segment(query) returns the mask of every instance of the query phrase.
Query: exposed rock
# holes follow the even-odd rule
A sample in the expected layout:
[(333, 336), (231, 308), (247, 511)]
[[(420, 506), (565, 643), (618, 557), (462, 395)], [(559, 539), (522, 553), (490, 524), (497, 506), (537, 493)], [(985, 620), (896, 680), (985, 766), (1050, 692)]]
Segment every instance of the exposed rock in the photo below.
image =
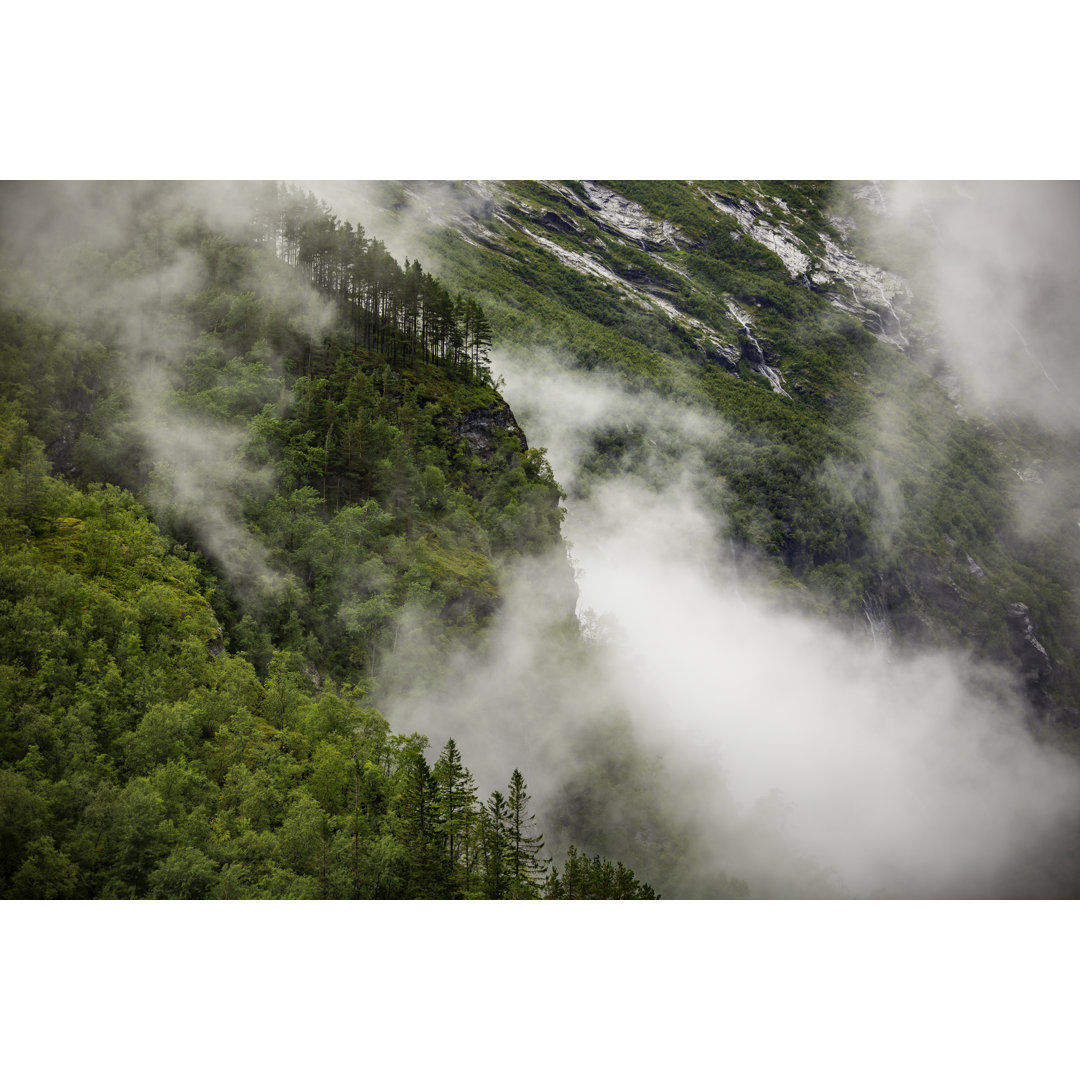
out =
[(466, 444), (482, 461), (487, 462), (495, 454), (499, 444), (499, 433), (509, 434), (517, 441), (523, 453), (529, 448), (524, 434), (508, 406), (504, 405), (500, 407), (485, 407), (472, 410), (465, 414), (458, 420), (453, 429), (455, 437)]
[(915, 585), (900, 568), (894, 567), (876, 572), (872, 584), (864, 595), (862, 603), (862, 615), (870, 625), (873, 639), (889, 644), (915, 645), (931, 643), (935, 637), (935, 620), (928, 614), (922, 601), (924, 594), (924, 575), (936, 581), (936, 568), (915, 567), (912, 572)]
[(1029, 666), (1049, 673), (1051, 667), (1049, 657), (1044, 647), (1038, 641), (1035, 635), (1029, 607), (1023, 603), (1015, 602), (1008, 606), (1006, 616), (1014, 642), (1014, 647), (1023, 652), (1030, 662)]
[(540, 224), (547, 228), (563, 233), (574, 234), (580, 231), (575, 225), (560, 215), (550, 210), (541, 215), (538, 220)]
[(861, 608), (863, 616), (868, 624), (870, 634), (875, 646), (881, 649), (888, 649), (894, 642), (894, 630), (887, 606), (883, 598), (879, 595), (867, 593), (863, 597)]
[(718, 209), (735, 217), (744, 233), (776, 254), (783, 262), (793, 279), (797, 279), (811, 268), (811, 259), (804, 245), (786, 225), (772, 223), (761, 219), (762, 209), (759, 205), (703, 191), (704, 196)]
[(1018, 601), (1009, 605), (1006, 611), (1006, 618), (1010, 633), (1010, 642), (1013, 653), (1019, 661), (1021, 674), (1030, 698), (1037, 705), (1045, 707), (1051, 703), (1046, 684), (1053, 670), (1048, 653), (1036, 637), (1028, 606)]
[[(670, 284), (632, 266), (621, 265), (617, 273), (593, 254), (566, 249), (550, 238), (531, 231), (520, 224), (515, 226), (570, 268), (600, 279), (617, 288), (621, 295), (648, 310), (663, 312), (665, 316), (698, 336), (703, 353), (707, 356), (728, 357), (732, 363), (724, 362), (733, 370), (737, 370), (738, 350), (732, 350), (713, 329), (699, 319), (680, 310), (670, 299)], [(782, 394), (778, 373), (772, 368), (760, 370)]]
[(561, 262), (572, 269), (600, 278), (614, 285), (622, 285), (621, 279), (598, 259), (590, 254), (568, 250), (547, 237), (537, 234), (522, 226), (517, 226), (530, 238), (552, 253)]
[(911, 346), (904, 331), (904, 304), (910, 300), (911, 295), (907, 285), (898, 275), (860, 261), (824, 234), (818, 234), (823, 246), (823, 253), (810, 276), (813, 285), (825, 291), (833, 305), (858, 316), (867, 328), (879, 338), (906, 350)]
[[(821, 249), (813, 250), (785, 224), (774, 223), (763, 218), (764, 208), (755, 202), (736, 199), (702, 190), (702, 194), (718, 209), (735, 217), (742, 233), (771, 250), (782, 260), (793, 280), (800, 280), (806, 287), (826, 292), (834, 305), (857, 316), (874, 335), (905, 350), (909, 347), (904, 325), (905, 313), (901, 304), (911, 297), (904, 281), (897, 275), (860, 261), (823, 233), (819, 234)], [(845, 222), (834, 221), (843, 236)], [(781, 200), (775, 200), (783, 210), (788, 211)]]
[(689, 242), (670, 222), (656, 219), (638, 204), (601, 185), (591, 181), (581, 181), (583, 186), (601, 223), (610, 230), (645, 248), (653, 250), (678, 247)]
[(725, 344), (718, 344), (713, 347), (706, 349), (705, 354), (706, 359), (722, 364), (733, 376), (738, 377), (738, 364), (740, 357), (740, 350), (733, 346)]
[(625, 264), (619, 267), (620, 276), (624, 279), (651, 290), (663, 291), (671, 291), (671, 285), (662, 279), (651, 274), (647, 271), (631, 264)]
[(779, 370), (770, 361), (776, 359), (768, 353), (753, 332), (753, 322), (749, 315), (733, 301), (728, 299), (727, 306), (733, 320), (739, 324), (740, 328), (738, 332), (740, 343), (741, 356), (754, 371), (765, 376), (769, 381), (774, 391), (784, 396), (790, 396), (784, 388)]

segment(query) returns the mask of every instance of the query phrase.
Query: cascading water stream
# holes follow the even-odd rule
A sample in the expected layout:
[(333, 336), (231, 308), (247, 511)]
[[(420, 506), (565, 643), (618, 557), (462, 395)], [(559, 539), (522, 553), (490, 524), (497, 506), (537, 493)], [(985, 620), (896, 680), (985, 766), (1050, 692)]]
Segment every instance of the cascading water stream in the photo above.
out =
[(775, 392), (784, 396), (790, 396), (784, 388), (779, 371), (768, 363), (760, 343), (753, 334), (751, 320), (733, 301), (727, 301), (727, 307), (732, 317), (742, 328), (746, 338), (753, 348), (757, 356), (757, 362), (751, 361), (751, 368), (767, 378)]

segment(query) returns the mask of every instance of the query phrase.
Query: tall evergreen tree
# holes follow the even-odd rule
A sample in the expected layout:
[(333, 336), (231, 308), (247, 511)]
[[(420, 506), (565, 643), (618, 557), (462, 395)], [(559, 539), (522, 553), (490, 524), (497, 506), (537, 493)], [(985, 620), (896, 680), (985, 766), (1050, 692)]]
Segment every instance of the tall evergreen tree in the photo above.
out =
[(493, 791), (481, 811), (481, 840), (483, 887), (485, 896), (489, 899), (504, 899), (507, 895), (509, 880), (509, 869), (510, 855), (508, 841), (508, 809), (505, 798), (500, 791)]
[(490, 365), (489, 354), (492, 343), (492, 332), (490, 324), (480, 305), (474, 301), (474, 320), (472, 350), (473, 372), (476, 377), (486, 381), (490, 379)]
[(537, 886), (543, 872), (544, 862), (539, 856), (543, 846), (543, 835), (532, 835), (535, 828), (535, 814), (528, 812), (529, 795), (521, 772), (515, 768), (511, 778), (507, 803), (509, 866), (509, 893), (512, 898), (521, 899), (537, 898), (539, 894)]
[(409, 896), (432, 899), (443, 898), (446, 894), (447, 873), (439, 848), (439, 837), (441, 822), (437, 784), (423, 754), (427, 739), (413, 736), (404, 749), (400, 814), (404, 823), (404, 838), (409, 851), (411, 878)]
[(476, 796), (476, 786), (470, 771), (465, 767), (455, 741), (451, 738), (447, 742), (432, 772), (438, 791), (438, 804), (446, 865), (452, 888), (460, 896), (471, 888), (470, 840), (474, 827)]

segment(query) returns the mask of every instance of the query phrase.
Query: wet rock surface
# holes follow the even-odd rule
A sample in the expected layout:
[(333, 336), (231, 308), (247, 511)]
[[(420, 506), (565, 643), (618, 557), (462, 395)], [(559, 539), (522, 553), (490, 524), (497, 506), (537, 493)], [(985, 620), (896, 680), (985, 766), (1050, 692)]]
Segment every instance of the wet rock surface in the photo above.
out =
[(1021, 675), (1030, 698), (1037, 705), (1045, 707), (1051, 703), (1047, 684), (1053, 672), (1053, 667), (1046, 649), (1037, 639), (1028, 606), (1018, 601), (1007, 606), (1006, 614), (1012, 651), (1019, 663)]
[(595, 209), (597, 218), (611, 230), (647, 249), (656, 250), (684, 245), (688, 242), (671, 223), (654, 218), (638, 204), (601, 185), (591, 181), (583, 181), (582, 185)]
[(523, 453), (528, 449), (527, 441), (509, 406), (477, 408), (464, 414), (453, 427), (455, 438), (467, 445), (470, 451), (486, 462), (495, 454), (503, 437), (508, 435), (516, 441)]

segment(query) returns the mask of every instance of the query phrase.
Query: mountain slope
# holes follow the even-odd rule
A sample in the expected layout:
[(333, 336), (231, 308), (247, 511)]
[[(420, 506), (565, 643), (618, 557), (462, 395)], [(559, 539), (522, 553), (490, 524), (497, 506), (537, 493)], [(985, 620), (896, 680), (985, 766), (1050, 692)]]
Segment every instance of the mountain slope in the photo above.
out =
[[(484, 316), (468, 297), (453, 298), (415, 263), (403, 271), (381, 247), (338, 223), (310, 197), (269, 184), (232, 189), (134, 184), (10, 186), (2, 193), (5, 297), (0, 314), (0, 562), (4, 591), (0, 897), (355, 898), (556, 896), (651, 897), (653, 890), (600, 855), (548, 886), (523, 775), (483, 803), (452, 738), (433, 762), (425, 735), (395, 735), (372, 704), (384, 663), (417, 682), (446, 662), (448, 649), (483, 637), (503, 601), (505, 564), (559, 542), (560, 491), (487, 376)], [(573, 585), (566, 567), (555, 609), (572, 623)]]
[[(901, 244), (880, 244), (886, 197), (880, 185), (609, 181), (404, 186), (386, 206), (415, 231), (419, 219), (445, 277), (482, 295), (505, 350), (548, 350), (571, 368), (610, 372), (626, 385), (720, 415), (730, 431), (723, 445), (706, 452), (701, 480), (731, 539), (765, 556), (779, 579), (809, 590), (812, 604), (897, 645), (960, 645), (1017, 673), (1039, 715), (1074, 725), (1078, 715), (1077, 547), (1070, 495), (1059, 489), (1035, 520), (1025, 508), (1041, 462), (1058, 479), (1078, 461), (1075, 435), (1000, 411), (988, 414), (963, 398), (918, 257), (918, 229)], [(595, 432), (595, 453), (582, 470), (587, 475), (621, 468), (643, 436), (632, 427), (617, 434)], [(877, 254), (909, 272), (907, 277), (867, 261), (877, 243)]]
[[(1017, 219), (1067, 274), (1068, 259), (1008, 201), (975, 193), (977, 229), (944, 197), (908, 200), (929, 224), (903, 219), (901, 191), (878, 185), (582, 182), (378, 186), (361, 228), (350, 210), (282, 185), (17, 185), (3, 191), (3, 478), (6, 587), (20, 618), (5, 625), (5, 895), (378, 896), (651, 895), (613, 861), (629, 863), (669, 896), (1071, 896), (1080, 891), (1080, 777), (1076, 756), (1076, 443), (1061, 305), (1025, 305), (1024, 276), (1053, 298), (1052, 273), (1016, 243)], [(567, 864), (543, 881), (526, 821)], [(1002, 225), (1008, 259), (957, 243)], [(994, 278), (1000, 313), (957, 287)], [(1043, 200), (1070, 222), (1067, 191)]]

